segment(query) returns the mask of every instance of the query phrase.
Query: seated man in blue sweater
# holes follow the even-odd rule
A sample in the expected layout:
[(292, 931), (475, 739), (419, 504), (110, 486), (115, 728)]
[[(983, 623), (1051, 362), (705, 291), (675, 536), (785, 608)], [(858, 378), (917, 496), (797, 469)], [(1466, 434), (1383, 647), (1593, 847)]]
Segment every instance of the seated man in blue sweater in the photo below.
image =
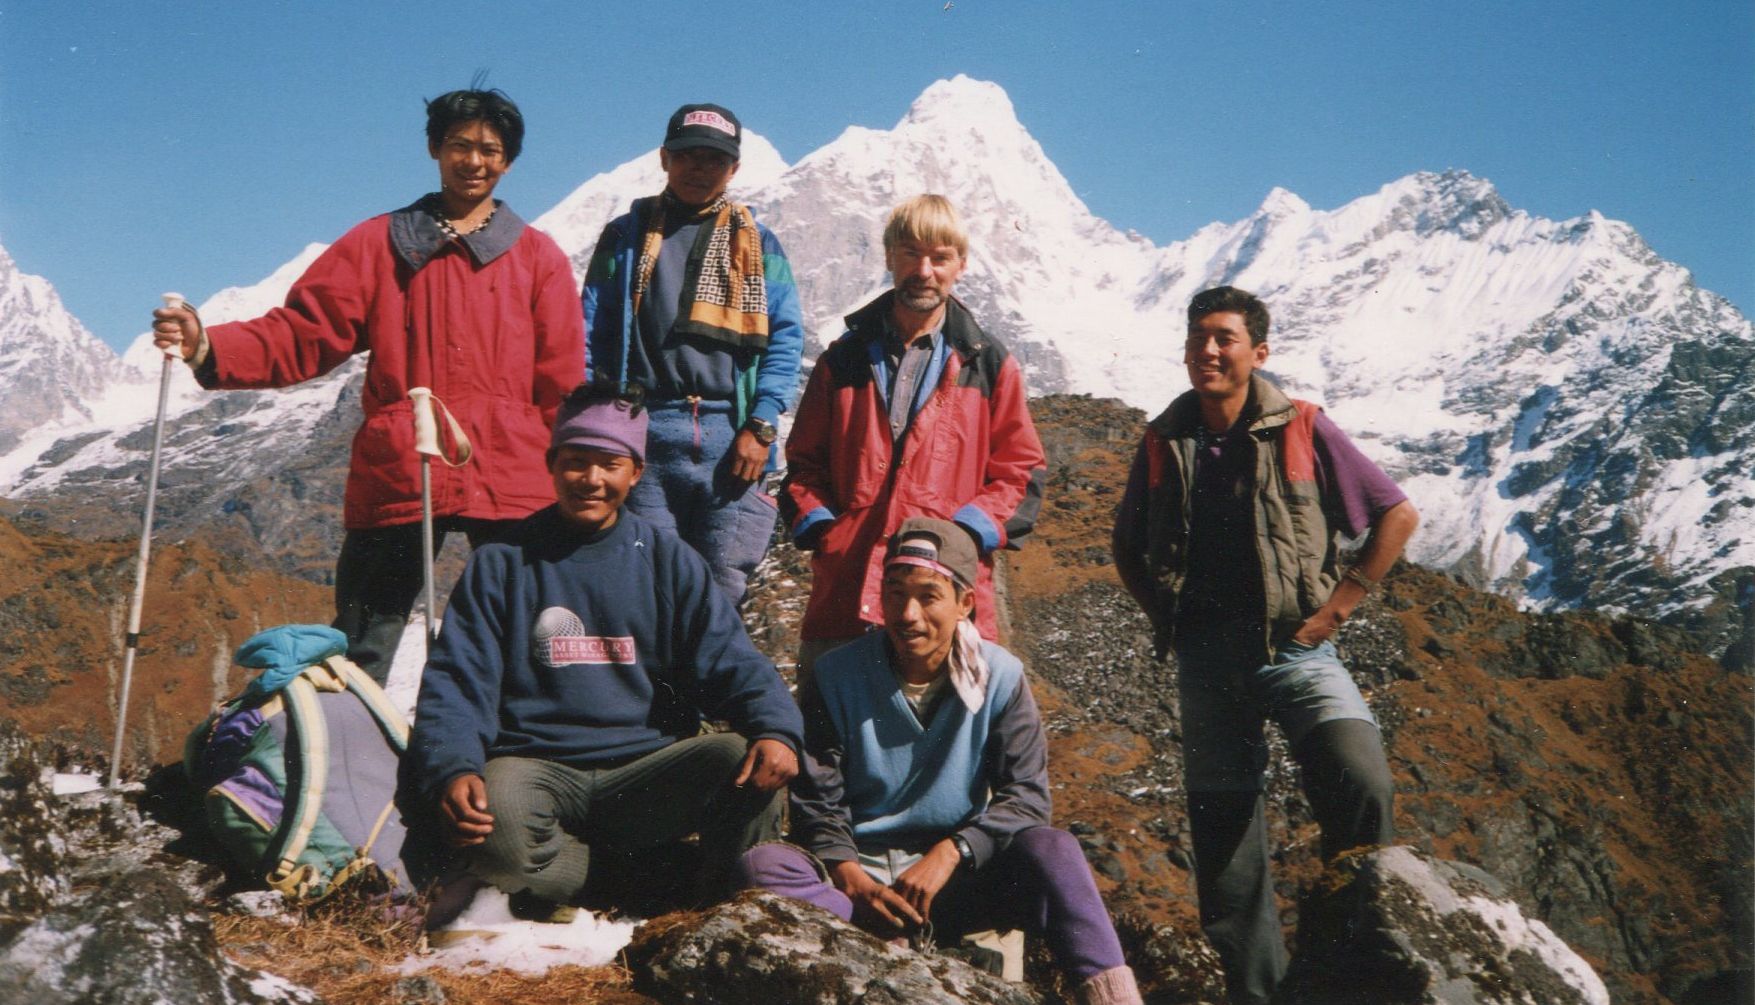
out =
[(798, 843), (757, 846), (743, 858), (743, 883), (802, 899), (890, 937), (921, 928), (943, 937), (989, 928), (1020, 928), (1042, 934), (1084, 1003), (1139, 1003), (1139, 992), (1076, 838), (1051, 826), (1046, 744), (1041, 719), (1020, 662), (1006, 650), (982, 639), (972, 620), (980, 562), (971, 536), (949, 521), (919, 517), (905, 520), (889, 544), (880, 593), (884, 628), (823, 655), (801, 689), (806, 739), (804, 771), (792, 786), (792, 839)]
[[(796, 773), (802, 733), (801, 715), (771, 663), (758, 653), (703, 560), (678, 538), (621, 508), (629, 489), (642, 475), (647, 417), (637, 395), (608, 384), (578, 387), (559, 408), (547, 458), (558, 502), (524, 520), (504, 541), (477, 549), (455, 588), (424, 674), (411, 741), (401, 769), (402, 806), (413, 819), (435, 820), (472, 874), (512, 895), (515, 914), (560, 917), (585, 884), (593, 847), (638, 851), (701, 834), (706, 898), (721, 894), (731, 866), (747, 847), (778, 836), (779, 793)], [(700, 735), (702, 717), (728, 720), (736, 732)]]

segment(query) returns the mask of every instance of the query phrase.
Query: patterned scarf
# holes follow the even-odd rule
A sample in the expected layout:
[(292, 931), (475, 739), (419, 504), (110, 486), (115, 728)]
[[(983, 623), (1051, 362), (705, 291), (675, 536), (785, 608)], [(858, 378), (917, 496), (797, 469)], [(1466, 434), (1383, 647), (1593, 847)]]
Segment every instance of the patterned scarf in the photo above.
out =
[[(748, 208), (722, 197), (696, 212), (695, 218), (705, 221), (689, 254), (674, 331), (705, 337), (737, 346), (764, 350), (768, 337), (768, 309), (760, 234)], [(688, 211), (668, 193), (635, 201), (635, 216), (644, 222), (637, 268), (632, 285), (632, 310), (637, 314), (641, 298), (648, 289), (659, 255), (667, 212)]]

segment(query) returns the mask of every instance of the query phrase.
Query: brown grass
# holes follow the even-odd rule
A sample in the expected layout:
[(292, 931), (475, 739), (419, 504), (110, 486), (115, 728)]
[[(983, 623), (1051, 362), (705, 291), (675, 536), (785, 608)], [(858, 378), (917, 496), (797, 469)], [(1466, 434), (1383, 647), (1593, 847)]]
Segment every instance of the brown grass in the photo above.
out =
[[(421, 940), (420, 909), (393, 906), (371, 895), (343, 890), (324, 902), (275, 919), (223, 914), (215, 918), (215, 932), (223, 953), (240, 965), (266, 971), (315, 991), (329, 1005), (377, 1005), (398, 1001), (397, 983), (410, 978), (397, 970), (406, 959), (417, 954)], [(652, 1000), (632, 990), (630, 973), (619, 965), (591, 967), (559, 967), (538, 978), (502, 971), (468, 974), (434, 968), (412, 976), (429, 978), (442, 989), (450, 1005), (550, 1005), (559, 1001), (584, 1005), (652, 1005)]]

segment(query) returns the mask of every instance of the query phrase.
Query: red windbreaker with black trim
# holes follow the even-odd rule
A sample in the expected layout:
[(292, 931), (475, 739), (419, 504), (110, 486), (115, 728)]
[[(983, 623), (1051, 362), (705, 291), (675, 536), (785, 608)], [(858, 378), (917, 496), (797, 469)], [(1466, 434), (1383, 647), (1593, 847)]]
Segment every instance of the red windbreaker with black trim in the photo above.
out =
[(365, 419), (353, 438), (343, 520), (347, 529), (368, 529), (412, 522), (421, 518), (420, 462), (415, 450), (409, 388), (427, 386), (449, 409), (474, 444), (475, 457), (461, 468), (432, 464), (434, 514), (499, 520), (521, 518), (555, 501), (545, 460), (550, 424), (561, 399), (584, 378), (584, 324), (569, 262), (551, 237), (530, 227), (502, 203), (484, 229), (458, 239), (447, 238), (418, 203), (358, 224), (321, 255), (291, 287), (284, 304), (253, 320), (215, 325), (207, 329), (212, 353), (195, 374), (204, 387), (236, 389), (282, 387), (325, 375), (359, 352), (370, 352), (360, 399)]
[(819, 356), (801, 400), (785, 449), (788, 473), (780, 502), (785, 519), (813, 555), (813, 585), (801, 628), (804, 640), (855, 637), (882, 620), (879, 598), (883, 558), (890, 535), (909, 517), (928, 516), (957, 521), (984, 541), (974, 620), (985, 638), (997, 638), (991, 550), (1015, 544), (1031, 531), (1040, 509), (1046, 474), (1045, 454), (1028, 411), (1020, 366), (1003, 345), (983, 332), (959, 301), (949, 300), (943, 329), (948, 349), (938, 382), (899, 443), (892, 440), (889, 415), (869, 364), (872, 340), (883, 338), (892, 293), (886, 293), (846, 318), (850, 330)]

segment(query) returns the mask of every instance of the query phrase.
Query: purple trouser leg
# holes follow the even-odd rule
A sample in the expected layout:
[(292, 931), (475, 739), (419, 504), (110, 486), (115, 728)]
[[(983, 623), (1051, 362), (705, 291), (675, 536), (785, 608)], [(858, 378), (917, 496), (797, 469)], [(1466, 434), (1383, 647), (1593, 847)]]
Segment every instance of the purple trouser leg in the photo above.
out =
[[(1043, 826), (1022, 831), (997, 855), (971, 878), (966, 890), (954, 882), (940, 896), (950, 900), (943, 921), (970, 929), (1016, 927), (1041, 935), (1048, 944), (1058, 966), (1078, 983), (1125, 963), (1119, 941), (1076, 838), (1061, 829)], [(934, 904), (935, 923), (942, 911)]]
[(743, 888), (758, 888), (806, 902), (830, 912), (845, 921), (851, 921), (852, 903), (848, 897), (832, 885), (809, 854), (796, 846), (769, 842), (752, 848), (739, 861), (737, 879)]
[[(1006, 848), (972, 876), (960, 869), (932, 904), (934, 927), (944, 934), (1016, 927), (1044, 938), (1060, 967), (1078, 983), (1125, 963), (1117, 936), (1076, 839), (1063, 830), (1039, 826), (1019, 833)], [(743, 884), (803, 900), (850, 921), (852, 902), (826, 879), (808, 853), (790, 844), (763, 844), (749, 850), (740, 861)]]

